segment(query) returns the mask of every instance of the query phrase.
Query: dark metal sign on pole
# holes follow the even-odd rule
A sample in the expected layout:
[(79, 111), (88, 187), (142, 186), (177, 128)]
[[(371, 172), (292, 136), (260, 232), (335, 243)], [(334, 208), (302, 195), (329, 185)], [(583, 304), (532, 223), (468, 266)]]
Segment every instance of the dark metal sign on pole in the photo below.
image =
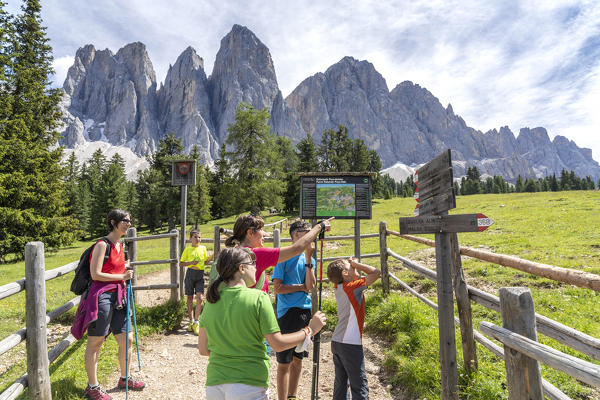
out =
[(196, 160), (192, 159), (183, 159), (181, 160), (174, 160), (172, 163), (172, 186), (181, 186), (181, 221), (180, 248), (180, 253), (182, 253), (185, 247), (186, 239), (186, 228), (187, 220), (186, 222), (187, 210), (187, 185), (196, 185)]
[[(416, 171), (415, 180), (417, 187), (415, 194), (417, 205), (414, 218), (399, 218), (400, 234), (416, 234), (435, 233), (439, 335), (441, 373), (442, 379), (442, 400), (458, 400), (458, 376), (457, 371), (454, 320), (453, 286), (452, 273), (454, 269), (456, 279), (462, 279), (461, 263), (454, 261), (453, 248), (458, 246), (457, 232), (479, 232), (488, 228), (494, 222), (483, 214), (448, 215), (448, 210), (456, 208), (456, 202), (453, 187), (453, 178), (450, 148)], [(470, 304), (466, 290), (456, 289), (463, 340), (473, 341)], [(463, 346), (465, 365), (477, 365), (474, 350), (468, 354)], [(466, 288), (466, 284), (460, 285), (455, 283), (454, 288)], [(470, 326), (470, 330), (462, 328)], [(462, 300), (466, 297), (467, 301)]]

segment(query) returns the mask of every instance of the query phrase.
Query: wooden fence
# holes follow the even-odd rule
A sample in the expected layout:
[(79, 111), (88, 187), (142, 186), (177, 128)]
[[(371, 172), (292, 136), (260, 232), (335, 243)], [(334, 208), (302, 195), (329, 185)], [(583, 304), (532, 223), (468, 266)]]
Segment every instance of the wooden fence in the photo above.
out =
[[(472, 320), (467, 321), (454, 317), (455, 324), (461, 327), (465, 368), (477, 368), (475, 346), (465, 346), (464, 332), (471, 330), (473, 338), (505, 361), (509, 399), (542, 399), (544, 395), (550, 399), (566, 400), (570, 398), (548, 382), (542, 379), (539, 373), (539, 361), (592, 386), (600, 387), (600, 365), (589, 362), (563, 353), (537, 342), (537, 332), (543, 334), (570, 348), (578, 351), (600, 362), (600, 339), (585, 334), (534, 312), (531, 294), (527, 288), (500, 288), (500, 298), (465, 284), (468, 301), (473, 301), (491, 310), (501, 313), (504, 327), (499, 327), (485, 321), (481, 322), (480, 327), (483, 332), (504, 344), (503, 349), (472, 328)], [(593, 290), (600, 291), (600, 276), (583, 272), (534, 262), (513, 257), (460, 246), (457, 253), (558, 281)], [(404, 267), (430, 280), (437, 281), (437, 273), (408, 259), (397, 254), (387, 247), (387, 236), (392, 235), (434, 247), (435, 241), (408, 235), (401, 235), (397, 232), (388, 230), (385, 223), (380, 222), (380, 258), (382, 274), (390, 277), (406, 290), (434, 309), (438, 309), (437, 304), (423, 296), (388, 271), (388, 259), (391, 257), (401, 262)], [(460, 291), (456, 290), (462, 271), (455, 271), (452, 277), (458, 304)], [(382, 279), (384, 293), (389, 293), (389, 281)]]
[[(45, 271), (44, 246), (42, 242), (30, 242), (25, 245), (25, 278), (5, 285), (0, 286), (0, 300), (26, 290), (26, 326), (0, 341), (0, 356), (16, 346), (26, 339), (27, 357), (27, 372), (19, 378), (0, 395), (0, 400), (13, 400), (22, 393), (25, 387), (29, 387), (30, 398), (44, 400), (51, 399), (49, 365), (57, 359), (76, 340), (70, 333), (52, 349), (48, 352), (47, 333), (47, 324), (80, 303), (82, 296), (77, 296), (56, 309), (46, 314), (46, 297), (45, 282), (72, 272), (77, 268), (78, 261), (73, 262), (55, 269)], [(137, 237), (135, 228), (131, 228), (124, 240), (128, 245), (129, 254), (132, 265), (171, 264), (171, 283), (163, 285), (133, 286), (134, 290), (165, 289), (171, 289), (171, 301), (180, 301), (179, 284), (180, 268), (179, 270), (178, 231), (174, 230), (167, 234)], [(170, 237), (170, 258), (165, 260), (137, 261), (137, 241), (169, 238)], [(134, 274), (134, 285), (138, 274)]]
[[(502, 314), (504, 328), (484, 321), (479, 325), (482, 331), (505, 345), (503, 349), (474, 329), (470, 314), (466, 317), (459, 312), (459, 318), (454, 317), (455, 324), (461, 328), (465, 369), (470, 372), (478, 368), (474, 342), (478, 342), (505, 361), (510, 399), (532, 398), (539, 399), (544, 395), (551, 399), (567, 400), (567, 396), (539, 375), (538, 360), (592, 386), (600, 387), (600, 366), (562, 353), (536, 341), (539, 332), (600, 362), (600, 340), (534, 312), (530, 292), (521, 288), (502, 288), (498, 297), (467, 285), (460, 269), (453, 272), (453, 285), (458, 304), (472, 301)], [(26, 278), (0, 287), (0, 300), (27, 288), (28, 311), (31, 291), (32, 303), (39, 306), (27, 314), (27, 326), (0, 342), (0, 356), (27, 337), (28, 372), (0, 395), (0, 400), (14, 399), (28, 384), (36, 398), (47, 399), (41, 395), (49, 390), (48, 364), (55, 360), (75, 339), (70, 335), (47, 353), (45, 335), (46, 324), (79, 303), (79, 296), (46, 315), (44, 281), (63, 275), (75, 269), (77, 262), (44, 273), (42, 243), (29, 243), (26, 247)], [(387, 295), (390, 290), (390, 279), (434, 309), (438, 309), (437, 305), (388, 271), (389, 257), (399, 261), (406, 269), (437, 282), (436, 272), (396, 253), (387, 247), (387, 237), (391, 235), (435, 247), (434, 241), (388, 230), (385, 222), (380, 222), (379, 233), (360, 234), (360, 228), (355, 226), (355, 235), (343, 236), (326, 236), (324, 241), (354, 240), (354, 255), (326, 257), (323, 262), (353, 256), (359, 258), (380, 258), (383, 292)], [(168, 234), (137, 238), (133, 227), (125, 238), (133, 265), (171, 263), (171, 283), (162, 285), (137, 286), (137, 275), (134, 275), (134, 290), (171, 289), (171, 300), (178, 301), (183, 297), (183, 274), (178, 261), (179, 250), (177, 230)], [(600, 292), (600, 276), (533, 262), (509, 256), (458, 246), (457, 256), (459, 266), (461, 254)], [(170, 259), (137, 262), (137, 241), (163, 238), (171, 238)], [(231, 231), (215, 225), (213, 238), (202, 238), (203, 243), (213, 243), (215, 259), (225, 238)], [(360, 246), (361, 239), (379, 237), (379, 253), (361, 255)], [(280, 230), (275, 227), (272, 238), (265, 239), (276, 247), (292, 239), (281, 237)]]

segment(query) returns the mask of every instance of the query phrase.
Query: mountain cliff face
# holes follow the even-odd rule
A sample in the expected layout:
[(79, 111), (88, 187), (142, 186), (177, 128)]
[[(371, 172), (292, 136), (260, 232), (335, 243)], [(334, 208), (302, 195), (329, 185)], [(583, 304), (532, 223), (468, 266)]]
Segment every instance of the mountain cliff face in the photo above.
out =
[(268, 49), (248, 28), (238, 25), (234, 25), (230, 33), (223, 38), (215, 60), (213, 71), (209, 79), (211, 90), (211, 98), (212, 112), (215, 123), (215, 136), (221, 144), (228, 135), (227, 127), (234, 119), (236, 108), (241, 101), (246, 102), (258, 109), (267, 108), (272, 117), (270, 123), (275, 133), (290, 137), (296, 142), (306, 135), (300, 125), (296, 112), (286, 104), (278, 87), (274, 65)]
[(452, 148), (455, 178), (464, 175), (468, 166), (477, 166), (482, 174), (499, 175), (513, 182), (519, 174), (523, 177), (542, 177), (565, 169), (574, 171), (580, 176), (590, 175), (595, 179), (600, 178), (600, 165), (592, 159), (591, 150), (579, 148), (575, 143), (562, 136), (556, 136), (552, 142), (544, 128), (522, 128), (517, 137), (506, 126), (483, 133), (470, 127), (450, 106), (443, 107), (435, 96), (426, 89), (409, 81), (402, 82), (390, 92), (384, 79), (369, 62), (345, 57), (325, 71), (306, 78), (285, 100), (278, 86), (274, 65), (268, 48), (246, 27), (235, 25), (222, 40), (211, 75), (207, 77), (202, 58), (189, 46), (169, 69), (164, 84), (157, 90), (155, 74), (144, 45), (138, 42), (127, 45), (114, 54), (109, 50), (96, 50), (91, 44), (79, 49), (63, 86), (65, 94), (62, 104), (64, 125), (62, 144), (70, 148), (99, 140), (128, 147), (140, 156), (150, 154), (156, 150), (160, 138), (171, 131), (180, 138), (187, 151), (197, 144), (203, 161), (211, 166), (218, 154), (218, 149), (228, 135), (227, 126), (234, 121), (235, 110), (242, 100), (257, 108), (267, 108), (271, 115), (270, 125), (275, 134), (290, 137), (294, 143), (310, 133), (318, 144), (324, 130), (337, 128), (339, 124), (347, 126), (351, 137), (363, 139), (369, 148), (377, 150), (385, 168), (398, 162), (409, 165), (427, 162), (447, 148)]
[(183, 146), (189, 150), (196, 144), (201, 152), (201, 161), (208, 164), (218, 155), (218, 143), (213, 134), (215, 130), (211, 116), (211, 105), (208, 81), (205, 73), (203, 60), (198, 56), (193, 48), (188, 47), (178, 58), (174, 65), (169, 68), (165, 81), (158, 92), (158, 116), (162, 132), (172, 132), (182, 139)]
[(110, 50), (97, 51), (90, 44), (78, 50), (74, 65), (70, 68), (64, 84), (65, 97), (63, 102), (66, 126), (63, 144), (68, 147), (87, 141), (105, 140), (114, 145), (126, 145), (139, 154), (148, 154), (155, 150), (159, 132), (157, 115), (156, 80), (154, 71), (144, 45), (140, 43), (132, 43), (119, 50), (115, 56)]

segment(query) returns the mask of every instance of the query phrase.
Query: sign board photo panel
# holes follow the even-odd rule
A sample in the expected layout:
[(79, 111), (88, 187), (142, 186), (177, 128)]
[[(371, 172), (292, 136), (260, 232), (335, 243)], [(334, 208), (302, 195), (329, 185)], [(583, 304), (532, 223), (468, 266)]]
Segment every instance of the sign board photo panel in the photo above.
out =
[(371, 205), (372, 193), (371, 178), (369, 174), (359, 175), (316, 175), (301, 176), (300, 205), (300, 217), (304, 219), (322, 219), (332, 217), (339, 219), (371, 219)]

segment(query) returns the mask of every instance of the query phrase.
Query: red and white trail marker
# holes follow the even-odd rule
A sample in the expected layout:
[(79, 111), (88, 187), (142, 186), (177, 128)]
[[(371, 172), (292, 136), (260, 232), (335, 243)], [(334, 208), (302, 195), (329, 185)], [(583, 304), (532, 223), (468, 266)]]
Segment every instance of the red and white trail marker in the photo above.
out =
[(478, 231), (480, 231), (480, 232), (485, 230), (494, 223), (494, 221), (483, 214), (479, 213), (477, 215), (477, 221)]

